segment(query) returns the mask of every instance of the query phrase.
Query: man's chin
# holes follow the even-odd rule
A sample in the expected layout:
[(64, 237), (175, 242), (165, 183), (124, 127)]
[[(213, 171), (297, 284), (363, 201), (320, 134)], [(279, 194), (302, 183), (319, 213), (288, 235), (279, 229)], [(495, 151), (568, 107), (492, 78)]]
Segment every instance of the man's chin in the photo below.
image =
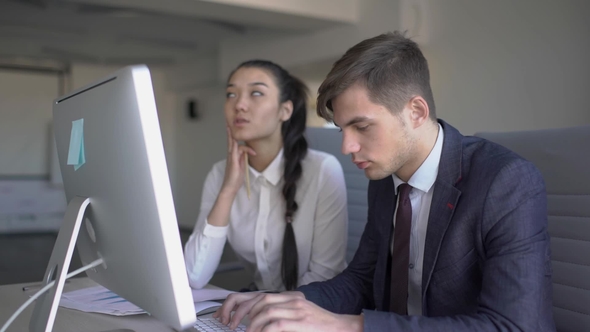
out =
[(365, 174), (366, 177), (370, 180), (380, 180), (392, 175), (382, 171), (372, 169), (369, 167), (364, 170)]

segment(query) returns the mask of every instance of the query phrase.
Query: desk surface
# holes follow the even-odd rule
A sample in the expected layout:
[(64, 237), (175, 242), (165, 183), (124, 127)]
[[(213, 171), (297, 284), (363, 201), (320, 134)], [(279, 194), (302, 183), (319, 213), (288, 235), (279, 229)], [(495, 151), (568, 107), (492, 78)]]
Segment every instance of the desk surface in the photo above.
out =
[[(147, 314), (120, 317), (102, 314), (90, 313), (59, 307), (54, 326), (54, 331), (64, 332), (73, 331), (79, 332), (82, 331), (95, 332), (122, 329), (129, 329), (139, 332), (150, 332), (175, 331)], [(31, 283), (17, 284), (0, 286), (0, 328), (8, 319), (28, 298), (29, 292), (25, 293), (21, 287), (31, 285)], [(32, 303), (11, 325), (8, 331), (21, 332), (29, 330), (29, 322), (35, 303)], [(72, 278), (64, 287), (64, 292), (90, 287), (97, 285), (95, 282), (87, 278)], [(196, 331), (196, 329), (190, 329), (186, 331)]]

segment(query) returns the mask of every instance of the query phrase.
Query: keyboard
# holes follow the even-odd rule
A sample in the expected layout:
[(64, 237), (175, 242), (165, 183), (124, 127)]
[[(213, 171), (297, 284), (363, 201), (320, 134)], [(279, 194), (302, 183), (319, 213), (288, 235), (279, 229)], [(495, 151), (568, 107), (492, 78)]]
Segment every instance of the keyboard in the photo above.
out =
[(206, 317), (202, 318), (198, 318), (195, 326), (193, 327), (202, 332), (219, 331), (246, 331), (246, 326), (240, 323), (235, 330), (231, 330), (228, 326), (224, 325), (212, 317)]

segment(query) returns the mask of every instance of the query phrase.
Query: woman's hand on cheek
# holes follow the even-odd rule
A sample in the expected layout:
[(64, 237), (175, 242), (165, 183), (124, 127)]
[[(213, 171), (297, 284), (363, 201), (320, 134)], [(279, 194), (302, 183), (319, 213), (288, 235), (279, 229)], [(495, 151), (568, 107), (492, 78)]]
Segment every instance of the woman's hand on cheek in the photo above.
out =
[(221, 193), (226, 193), (231, 195), (235, 195), (242, 185), (244, 183), (245, 173), (247, 169), (246, 160), (246, 153), (254, 157), (257, 153), (251, 148), (247, 146), (238, 144), (237, 140), (234, 139), (228, 126), (227, 128), (228, 142), (228, 154), (223, 185), (222, 186)]

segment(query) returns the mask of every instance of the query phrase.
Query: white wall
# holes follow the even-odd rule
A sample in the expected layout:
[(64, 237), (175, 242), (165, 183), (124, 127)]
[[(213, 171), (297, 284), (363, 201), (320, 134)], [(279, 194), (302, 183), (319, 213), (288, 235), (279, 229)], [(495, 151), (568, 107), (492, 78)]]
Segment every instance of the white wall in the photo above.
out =
[(227, 40), (221, 43), (219, 63), (219, 79), (225, 79), (231, 70), (240, 62), (253, 58), (266, 58), (287, 67), (300, 66), (323, 61), (327, 59), (339, 58), (346, 50), (362, 40), (380, 33), (397, 29), (399, 25), (398, 4), (399, 0), (363, 0), (359, 2), (357, 25), (345, 25), (312, 33), (298, 35), (290, 38)]
[(590, 65), (588, 59), (590, 52), (590, 2), (573, 0), (559, 1), (550, 0), (488, 1), (454, 0), (439, 1), (429, 0), (429, 12), (428, 42), (422, 47), (430, 65), (433, 91), (439, 116), (459, 128), (463, 133), (470, 134), (481, 131), (505, 131), (573, 126), (590, 123), (590, 110), (587, 100), (588, 80), (590, 76)]
[[(358, 24), (280, 40), (250, 40), (239, 42), (229, 41), (222, 44), (220, 59), (220, 77), (224, 77), (234, 64), (251, 57), (266, 57), (286, 66), (303, 67), (342, 55), (347, 49), (363, 39), (396, 29), (405, 30), (420, 43), (430, 64), (432, 84), (439, 116), (453, 124), (465, 134), (472, 134), (479, 131), (499, 131), (533, 129), (570, 126), (590, 123), (590, 114), (585, 97), (590, 68), (586, 59), (590, 51), (590, 2), (575, 0), (498, 0), (494, 1), (474, 0), (368, 0), (360, 2), (360, 18)], [(327, 74), (330, 66), (325, 64)]]
[(43, 177), (49, 175), (50, 130), (49, 126), (52, 118), (52, 101), (58, 96), (59, 82), (57, 74), (28, 71), (6, 70), (0, 70), (0, 176), (28, 176)]
[[(175, 202), (179, 224), (191, 227), (195, 224), (200, 205), (202, 190), (205, 178), (214, 163), (227, 157), (227, 142), (223, 109), (225, 97), (225, 88), (223, 84), (219, 83), (206, 88), (177, 94), (176, 121), (176, 143), (177, 155), (175, 171), (178, 177), (177, 188), (175, 195)], [(194, 120), (188, 118), (186, 102), (191, 98), (197, 101), (199, 118)]]

